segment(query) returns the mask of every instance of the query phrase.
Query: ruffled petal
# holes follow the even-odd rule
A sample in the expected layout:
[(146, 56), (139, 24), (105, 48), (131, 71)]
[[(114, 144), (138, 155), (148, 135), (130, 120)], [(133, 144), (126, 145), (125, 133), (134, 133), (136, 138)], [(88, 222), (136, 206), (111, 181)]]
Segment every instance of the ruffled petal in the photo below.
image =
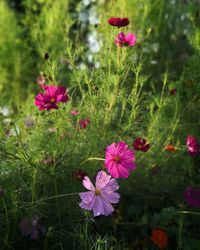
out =
[(94, 204), (93, 213), (94, 216), (104, 215), (107, 216), (111, 214), (114, 210), (114, 209), (110, 203), (106, 200), (102, 199), (100, 196), (96, 196), (96, 199)]
[(136, 36), (134, 34), (130, 33), (129, 32), (126, 36), (126, 38), (125, 38), (127, 42), (129, 45), (129, 46), (133, 46), (136, 42)]
[(109, 192), (105, 191), (101, 193), (102, 198), (107, 201), (111, 203), (115, 203), (115, 204), (119, 202), (120, 196), (118, 193), (114, 192)]
[(105, 191), (109, 193), (109, 192), (113, 192), (119, 189), (119, 186), (117, 182), (113, 177), (101, 190), (103, 193)]
[(94, 194), (94, 192), (84, 192), (86, 193), (81, 193), (79, 194), (82, 200), (79, 205), (82, 209), (89, 210), (89, 211), (93, 209), (96, 197)]
[(45, 90), (45, 94), (48, 96), (55, 98), (57, 90), (58, 87), (56, 86), (52, 86), (54, 85), (50, 86), (46, 85), (44, 88)]
[(87, 192), (83, 192), (79, 194), (80, 198), (85, 202), (83, 203), (90, 203), (93, 199), (95, 195), (93, 191), (89, 191)]
[(96, 183), (95, 185), (97, 189), (101, 189), (110, 181), (111, 177), (110, 175), (107, 175), (107, 173), (103, 171), (99, 171), (96, 178)]

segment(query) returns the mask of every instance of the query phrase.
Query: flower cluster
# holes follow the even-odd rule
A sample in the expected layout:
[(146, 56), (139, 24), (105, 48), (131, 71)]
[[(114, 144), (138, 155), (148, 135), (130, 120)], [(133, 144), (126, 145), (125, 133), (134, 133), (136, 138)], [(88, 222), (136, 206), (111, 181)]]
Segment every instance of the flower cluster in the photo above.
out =
[[(122, 47), (131, 47), (135, 45), (136, 41), (136, 36), (132, 33), (130, 32), (126, 34), (124, 32), (120, 32), (116, 37), (114, 41), (117, 46)], [(126, 26), (129, 24), (129, 19), (127, 18), (123, 18), (113, 17), (108, 20), (108, 23), (112, 26), (118, 27), (118, 28)]]
[(119, 187), (115, 179), (113, 178), (128, 178), (130, 171), (134, 171), (136, 167), (134, 161), (135, 161), (134, 152), (130, 149), (129, 149), (127, 143), (126, 145), (123, 141), (119, 141), (121, 142), (111, 144), (111, 145), (107, 146), (106, 151), (106, 155), (104, 164), (108, 171), (110, 175), (109, 175), (104, 171), (99, 171), (96, 177), (96, 182), (95, 187), (91, 182), (88, 176), (85, 176), (83, 180), (83, 186), (90, 191), (88, 192), (80, 193), (81, 200), (80, 207), (87, 210), (92, 211), (94, 216), (103, 215), (110, 215), (114, 210), (111, 204), (118, 203), (120, 198), (119, 194), (115, 192)]
[[(150, 149), (151, 145), (146, 139), (140, 137), (136, 137), (132, 144), (133, 149), (130, 149), (128, 145), (123, 141), (118, 141), (107, 146), (105, 152), (104, 167), (105, 171), (101, 170), (96, 174), (95, 184), (93, 184), (85, 171), (78, 169), (72, 175), (74, 180), (82, 181), (83, 186), (89, 191), (79, 193), (80, 198), (81, 200), (79, 204), (80, 207), (85, 210), (92, 211), (94, 217), (102, 215), (108, 216), (112, 214), (114, 210), (113, 204), (117, 204), (120, 200), (120, 196), (118, 192), (119, 186), (116, 179), (121, 178), (125, 179), (129, 177), (132, 171), (136, 170), (135, 155), (136, 150), (146, 153)], [(50, 110), (59, 108), (58, 104), (67, 102), (69, 98), (66, 88), (62, 86), (46, 85), (44, 76), (40, 76), (37, 80), (38, 84), (43, 91), (43, 93), (39, 93), (35, 98), (35, 104), (39, 110)], [(26, 217), (18, 224), (23, 235), (31, 238), (32, 239), (36, 239), (45, 233), (45, 228), (39, 221), (39, 217), (34, 215), (31, 219)], [(133, 47), (136, 43), (136, 38), (135, 34), (128, 32), (129, 33), (119, 32), (115, 38), (114, 43), (119, 47)], [(157, 228), (152, 231), (150, 239), (155, 245), (161, 249), (168, 247), (168, 237), (166, 233), (163, 229)], [(196, 190), (189, 186), (185, 191), (184, 194), (185, 201), (192, 207), (200, 208), (200, 190)], [(188, 153), (192, 156), (198, 155), (200, 147), (196, 137), (188, 135), (186, 139), (186, 145)], [(129, 22), (128, 18), (111, 17), (108, 21), (110, 25), (118, 28), (128, 26)], [(86, 129), (91, 122), (88, 117), (77, 120), (80, 129)], [(176, 153), (177, 149), (173, 144), (167, 144), (164, 149), (166, 151)], [(80, 112), (73, 109), (69, 114), (74, 117), (78, 116)], [(28, 119), (26, 123), (27, 127), (32, 127), (35, 121)], [(170, 95), (175, 96), (176, 94), (176, 89), (172, 88), (169, 93)], [(42, 163), (46, 165), (51, 165), (51, 159), (48, 159)], [(52, 133), (58, 130), (55, 128), (49, 128), (48, 132)], [(87, 40), (91, 42), (91, 44), (95, 44), (94, 40), (91, 38)], [(154, 172), (158, 171), (158, 168), (153, 168)]]

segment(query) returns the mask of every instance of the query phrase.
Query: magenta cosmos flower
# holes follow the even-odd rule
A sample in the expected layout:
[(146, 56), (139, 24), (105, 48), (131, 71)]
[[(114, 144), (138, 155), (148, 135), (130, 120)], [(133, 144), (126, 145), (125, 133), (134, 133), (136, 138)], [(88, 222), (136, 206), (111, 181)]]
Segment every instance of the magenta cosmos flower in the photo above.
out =
[(133, 141), (133, 146), (136, 151), (140, 151), (147, 152), (149, 150), (150, 146), (150, 144), (146, 142), (146, 140), (139, 137), (137, 138)]
[(192, 156), (197, 155), (199, 152), (199, 145), (197, 141), (197, 138), (193, 136), (189, 135), (188, 134), (186, 141), (188, 153)]
[(198, 189), (196, 189), (196, 190), (191, 187), (189, 187), (185, 190), (184, 195), (184, 197), (186, 201), (190, 206), (200, 208), (200, 190)]
[(119, 187), (115, 179), (112, 178), (103, 171), (99, 171), (97, 175), (96, 180), (95, 187), (92, 183), (89, 178), (89, 177), (85, 176), (83, 182), (82, 182), (84, 187), (90, 191), (86, 192), (83, 192), (79, 194), (82, 200), (80, 204), (79, 204), (81, 208), (86, 210), (93, 211), (93, 215), (96, 216), (103, 215), (107, 216), (111, 214), (114, 210), (113, 205), (112, 207), (111, 202), (115, 204), (119, 202), (120, 195), (119, 194), (115, 192)]
[(127, 18), (121, 18), (113, 17), (109, 19), (108, 22), (110, 25), (118, 27), (118, 28), (121, 27), (127, 26), (129, 23), (129, 19)]
[(131, 47), (135, 45), (136, 41), (136, 36), (132, 33), (129, 32), (127, 35), (123, 32), (122, 32), (120, 33), (119, 33), (115, 39), (115, 44), (120, 47)]
[(58, 109), (58, 105), (56, 105), (60, 102), (67, 102), (69, 98), (68, 97), (65, 87), (61, 86), (50, 86), (46, 85), (43, 87), (44, 93), (39, 93), (35, 98), (35, 105), (38, 106), (39, 110), (43, 110)]
[(84, 118), (86, 119), (81, 119), (79, 122), (80, 127), (81, 129), (85, 129), (89, 124), (90, 123), (90, 119), (88, 118)]
[(108, 171), (112, 177), (117, 178), (128, 178), (129, 174), (129, 172), (135, 170), (136, 167), (134, 162), (135, 160), (134, 152), (132, 150), (128, 149), (128, 145), (126, 144), (122, 141), (119, 141), (121, 142), (110, 144), (112, 145), (107, 146), (106, 150), (106, 154), (105, 165), (108, 170)]

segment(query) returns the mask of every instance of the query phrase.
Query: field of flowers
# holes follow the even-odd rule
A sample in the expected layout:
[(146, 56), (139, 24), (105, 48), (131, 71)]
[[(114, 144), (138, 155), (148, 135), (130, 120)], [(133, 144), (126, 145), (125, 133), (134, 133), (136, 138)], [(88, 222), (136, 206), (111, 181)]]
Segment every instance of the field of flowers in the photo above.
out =
[(160, 249), (175, 250), (200, 250), (200, 80), (200, 0), (194, 0), (0, 0), (0, 172), (0, 249), (29, 250), (152, 250)]

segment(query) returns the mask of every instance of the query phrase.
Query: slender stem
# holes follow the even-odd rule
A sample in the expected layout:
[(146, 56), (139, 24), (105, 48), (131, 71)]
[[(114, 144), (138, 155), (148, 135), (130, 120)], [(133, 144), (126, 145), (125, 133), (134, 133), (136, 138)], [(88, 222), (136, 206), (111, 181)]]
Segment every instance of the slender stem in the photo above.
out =
[(81, 162), (80, 166), (81, 165), (88, 161), (93, 160), (106, 161), (104, 160), (106, 159), (102, 158), (91, 157), (87, 159), (82, 162)]

